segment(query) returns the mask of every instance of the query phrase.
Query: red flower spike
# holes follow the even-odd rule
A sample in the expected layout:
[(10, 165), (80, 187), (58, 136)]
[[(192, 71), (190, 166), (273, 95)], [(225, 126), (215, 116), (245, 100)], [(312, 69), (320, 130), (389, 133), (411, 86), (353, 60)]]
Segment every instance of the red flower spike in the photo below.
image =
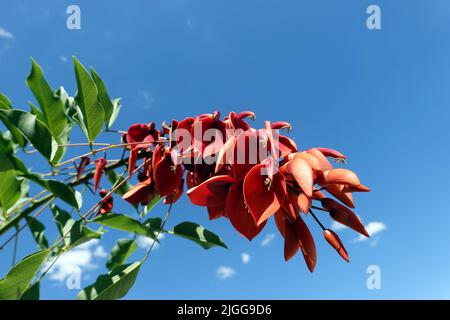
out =
[(154, 178), (156, 190), (161, 196), (165, 196), (173, 193), (178, 187), (183, 176), (183, 169), (182, 165), (175, 165), (172, 160), (171, 153), (166, 151), (163, 157), (155, 166), (154, 169)]
[(328, 198), (325, 198), (321, 200), (322, 207), (330, 211), (330, 216), (336, 221), (362, 234), (367, 237), (370, 237), (361, 220), (353, 211), (342, 205), (332, 199)]
[(112, 196), (109, 196), (105, 198), (109, 192), (105, 189), (101, 189), (99, 193), (102, 198), (104, 198), (100, 203), (99, 212), (97, 212), (101, 215), (111, 212), (113, 210), (113, 206), (114, 200)]
[(313, 173), (312, 169), (309, 165), (304, 159), (297, 158), (288, 163), (287, 167), (287, 171), (292, 175), (300, 187), (307, 197), (312, 197), (313, 183)]
[(310, 272), (313, 272), (317, 261), (316, 248), (314, 240), (308, 228), (302, 219), (299, 216), (295, 222), (295, 228), (300, 245), (304, 258), (306, 264)]
[(208, 207), (221, 205), (225, 203), (228, 195), (229, 190), (232, 184), (234, 184), (235, 180), (232, 176), (223, 175), (221, 176), (216, 176), (209, 179), (195, 187), (187, 191), (187, 194), (191, 202), (196, 205), (203, 206), (208, 206)]
[(262, 173), (266, 166), (265, 164), (260, 164), (255, 166), (249, 171), (244, 180), (243, 186), (244, 198), (250, 212), (251, 213), (256, 224), (259, 225), (264, 222), (280, 208), (286, 196), (287, 189), (286, 188), (286, 184), (283, 176), (279, 173), (273, 175), (273, 179), (271, 179), (265, 174)]
[(226, 200), (226, 214), (229, 218), (234, 228), (241, 234), (251, 241), (255, 236), (261, 232), (265, 225), (265, 222), (258, 226), (256, 224), (254, 220), (245, 203), (243, 192), (243, 182), (239, 183), (236, 183), (231, 186)]
[(349, 262), (349, 258), (348, 254), (341, 241), (339, 237), (335, 232), (331, 230), (325, 229), (324, 231), (323, 229), (323, 234), (326, 240), (338, 253), (345, 261)]
[(242, 120), (248, 118), (253, 119), (251, 120), (256, 120), (256, 114), (254, 112), (250, 111), (245, 111), (238, 113), (236, 116), (238, 120)]
[(96, 160), (95, 161), (95, 170), (93, 179), (94, 181), (94, 192), (96, 192), (100, 183), (101, 178), (103, 174), (104, 167), (106, 166), (107, 162), (105, 158), (102, 157)]

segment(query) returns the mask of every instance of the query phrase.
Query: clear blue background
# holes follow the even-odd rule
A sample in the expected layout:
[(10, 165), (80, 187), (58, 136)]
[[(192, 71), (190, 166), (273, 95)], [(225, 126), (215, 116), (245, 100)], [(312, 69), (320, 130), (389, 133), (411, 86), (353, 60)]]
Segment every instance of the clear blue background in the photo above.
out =
[[(235, 232), (226, 220), (208, 221), (205, 209), (190, 205), (185, 197), (174, 207), (170, 225), (185, 220), (197, 221), (222, 236), (231, 250), (216, 248), (206, 251), (187, 241), (167, 236), (141, 270), (138, 281), (126, 298), (348, 298), (365, 299), (398, 298), (450, 298), (449, 170), (450, 68), (450, 2), (446, 0), (348, 1), (325, 0), (247, 1), (156, 0), (148, 1), (37, 1), (1, 0), (0, 5), (0, 26), (13, 34), (13, 39), (0, 38), (0, 90), (10, 97), (15, 106), (23, 108), (32, 97), (24, 82), (30, 68), (30, 55), (41, 64), (52, 86), (64, 85), (72, 95), (76, 90), (70, 57), (75, 54), (84, 64), (93, 66), (106, 81), (111, 97), (122, 97), (123, 110), (114, 128), (123, 129), (136, 122), (162, 121), (218, 110), (225, 114), (232, 110), (255, 110), (260, 126), (263, 120), (288, 120), (293, 126), (292, 134), (300, 147), (326, 146), (337, 148), (349, 157), (349, 166), (373, 192), (356, 196), (357, 211), (365, 222), (382, 221), (388, 229), (375, 236), (378, 245), (370, 245), (370, 241), (354, 243), (355, 234), (349, 230), (339, 232), (352, 258), (348, 265), (327, 245), (310, 216), (306, 219), (316, 237), (318, 248), (318, 265), (313, 275), (308, 272), (300, 255), (285, 264), (283, 257), (283, 242), (272, 222), (252, 244)], [(73, 298), (77, 292), (51, 280), (44, 280), (41, 297), (51, 299)], [(66, 9), (69, 4), (78, 4), (81, 8), (82, 30), (66, 29)], [(382, 12), (382, 30), (368, 30), (366, 8), (371, 4), (380, 5)], [(381, 267), (381, 290), (368, 290), (366, 268), (373, 263)], [(18, 256), (22, 257), (36, 249), (28, 229), (20, 237)], [(236, 269), (236, 275), (224, 281), (216, 278), (216, 269), (222, 265)], [(0, 270), (3, 275), (10, 267), (11, 245), (0, 254)], [(109, 251), (121, 233), (109, 231), (101, 244)], [(51, 240), (57, 236), (49, 211), (41, 217), (49, 225), (48, 236)], [(90, 271), (92, 279), (83, 281), (82, 286), (90, 284), (95, 276), (104, 271), (104, 259), (97, 259), (98, 269)], [(263, 247), (259, 242), (271, 232), (278, 234), (273, 242)], [(243, 265), (239, 254), (245, 251), (251, 255), (251, 263)], [(134, 213), (128, 205), (117, 205), (117, 211)], [(164, 215), (164, 206), (159, 206), (152, 214)], [(138, 250), (131, 260), (141, 258), (145, 251)], [(76, 132), (73, 142), (83, 141), (83, 136)], [(99, 140), (113, 141), (110, 133)], [(70, 61), (61, 61), (63, 55)]]

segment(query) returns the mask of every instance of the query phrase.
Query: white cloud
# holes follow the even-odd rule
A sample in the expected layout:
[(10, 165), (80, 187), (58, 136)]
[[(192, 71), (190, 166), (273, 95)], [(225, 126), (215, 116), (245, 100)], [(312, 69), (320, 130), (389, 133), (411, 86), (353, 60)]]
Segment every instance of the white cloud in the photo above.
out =
[(12, 33), (1, 27), (0, 28), (0, 38), (11, 39), (15, 38), (14, 37), (14, 35)]
[[(76, 274), (80, 274), (84, 271), (95, 269), (98, 267), (93, 261), (93, 257), (106, 257), (106, 253), (103, 247), (98, 245), (99, 241), (97, 238), (88, 242), (84, 243), (65, 253), (60, 256), (48, 272), (49, 278), (56, 281), (61, 282), (65, 281), (70, 276)], [(53, 261), (48, 261), (43, 265), (43, 270), (47, 270)]]
[[(148, 237), (143, 236), (139, 236), (136, 238), (136, 242), (139, 248), (147, 250), (151, 247), (154, 241), (153, 239)], [(164, 234), (162, 233), (161, 232), (158, 236), (158, 240), (162, 240), (164, 238)], [(157, 244), (156, 242), (153, 248), (153, 249), (157, 249), (159, 246), (158, 242)]]
[(139, 91), (136, 98), (136, 102), (141, 109), (147, 110), (152, 108), (154, 103), (155, 103), (155, 100), (152, 93), (149, 91), (141, 90), (143, 91)]
[(272, 242), (275, 237), (275, 234), (274, 233), (270, 233), (265, 236), (265, 238), (260, 242), (261, 246), (266, 246)]
[(235, 275), (236, 273), (236, 271), (230, 267), (222, 266), (220, 266), (217, 270), (216, 275), (220, 280), (224, 280), (229, 278)]
[(93, 256), (101, 258), (104, 258), (108, 256), (108, 254), (105, 250), (103, 246), (97, 246), (94, 252), (93, 251)]
[[(387, 226), (382, 222), (378, 222), (374, 221), (376, 222), (371, 222), (367, 224), (366, 229), (370, 236), (372, 237), (377, 234), (387, 229)], [(362, 235), (361, 235), (353, 240), (356, 242), (359, 242), (368, 240), (368, 238)], [(374, 243), (375, 246), (378, 243)]]
[(64, 63), (68, 62), (68, 58), (65, 56), (63, 55), (59, 57), (60, 61), (62, 61)]
[(331, 227), (332, 230), (337, 231), (343, 230), (348, 228), (348, 227), (338, 222), (333, 220)]
[(241, 254), (242, 263), (244, 264), (248, 264), (250, 261), (250, 255), (248, 253), (244, 252), (242, 253)]

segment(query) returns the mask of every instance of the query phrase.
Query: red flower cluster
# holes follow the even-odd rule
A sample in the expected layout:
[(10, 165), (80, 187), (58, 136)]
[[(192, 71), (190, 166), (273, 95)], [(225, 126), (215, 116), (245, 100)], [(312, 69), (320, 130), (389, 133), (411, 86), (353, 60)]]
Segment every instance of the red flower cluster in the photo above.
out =
[[(265, 122), (264, 129), (254, 129), (247, 123), (247, 119), (256, 117), (252, 111), (238, 113), (232, 112), (222, 120), (218, 112), (187, 118), (179, 122), (174, 120), (170, 125), (163, 124), (161, 130), (157, 130), (154, 123), (132, 125), (122, 138), (130, 150), (129, 165), (130, 175), (134, 173), (139, 158), (144, 161), (137, 171), (138, 183), (122, 197), (132, 204), (147, 204), (157, 195), (165, 197), (164, 203), (169, 204), (178, 200), (183, 193), (184, 179), (188, 189), (187, 194), (192, 204), (207, 207), (210, 220), (222, 217), (228, 218), (235, 229), (251, 241), (260, 232), (272, 215), (285, 242), (284, 255), (287, 261), (301, 250), (309, 270), (313, 272), (316, 262), (316, 252), (314, 240), (301, 215), (311, 214), (323, 229), (325, 239), (348, 262), (348, 255), (336, 233), (325, 228), (311, 209), (326, 211), (335, 220), (366, 236), (368, 234), (358, 216), (347, 207), (354, 208), (352, 192), (371, 191), (362, 184), (354, 173), (346, 169), (333, 167), (328, 158), (333, 158), (340, 163), (346, 159), (340, 152), (326, 148), (314, 148), (300, 152), (293, 140), (279, 133), (280, 129), (291, 130), (288, 122)], [(336, 201), (325, 195), (324, 191), (338, 200)], [(313, 205), (313, 201), (319, 201), (320, 207)], [(103, 169), (102, 164), (98, 163), (99, 169)]]

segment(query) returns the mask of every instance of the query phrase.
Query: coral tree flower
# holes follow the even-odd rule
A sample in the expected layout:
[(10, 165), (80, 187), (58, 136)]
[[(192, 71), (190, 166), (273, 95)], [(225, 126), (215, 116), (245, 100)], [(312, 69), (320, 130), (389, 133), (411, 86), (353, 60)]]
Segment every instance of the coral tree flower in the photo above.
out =
[(339, 236), (333, 231), (325, 228), (313, 211), (323, 211), (333, 219), (364, 235), (369, 236), (359, 217), (350, 209), (355, 207), (353, 193), (371, 191), (360, 180), (355, 173), (345, 168), (334, 168), (329, 158), (340, 164), (345, 164), (346, 156), (337, 150), (322, 147), (299, 150), (295, 142), (287, 136), (280, 134), (279, 130), (291, 131), (291, 125), (286, 121), (265, 122), (262, 129), (253, 129), (246, 120), (256, 118), (251, 110), (238, 113), (230, 112), (223, 120), (218, 112), (186, 118), (180, 121), (173, 120), (170, 125), (164, 124), (161, 130), (156, 130), (154, 123), (132, 125), (124, 136), (130, 150), (129, 165), (130, 174), (134, 172), (140, 150), (145, 163), (139, 168), (138, 181), (122, 198), (133, 204), (146, 205), (157, 196), (165, 197), (164, 204), (172, 204), (182, 197), (186, 183), (188, 199), (195, 205), (206, 207), (210, 219), (226, 218), (239, 233), (251, 240), (261, 232), (272, 216), (278, 229), (284, 240), (284, 257), (287, 262), (300, 251), (308, 269), (312, 272), (317, 264), (316, 244), (307, 224), (308, 220), (316, 222), (322, 230), (325, 241), (345, 260), (349, 262), (349, 256)]

